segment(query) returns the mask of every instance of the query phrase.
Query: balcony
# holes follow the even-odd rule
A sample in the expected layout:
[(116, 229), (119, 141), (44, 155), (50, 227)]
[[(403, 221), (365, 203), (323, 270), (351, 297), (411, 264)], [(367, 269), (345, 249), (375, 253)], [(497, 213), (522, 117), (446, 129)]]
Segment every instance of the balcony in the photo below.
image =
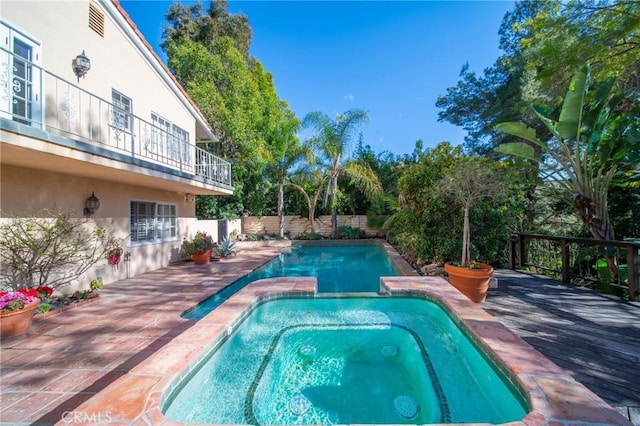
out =
[[(82, 162), (88, 154), (112, 161), (94, 161), (103, 168), (116, 163), (120, 170), (121, 180), (131, 181), (132, 173), (145, 175), (145, 179), (155, 178), (155, 186), (176, 189), (185, 192), (208, 194), (232, 194), (230, 163), (197, 146), (188, 132), (179, 128), (168, 126), (162, 121), (153, 123), (127, 111), (122, 107), (99, 97), (21, 57), (0, 48), (0, 109), (1, 127), (5, 134), (11, 133), (27, 137), (11, 139), (3, 136), (3, 162), (46, 169), (51, 158), (37, 160), (37, 152), (43, 150), (41, 144), (27, 146), (26, 140), (41, 140), (74, 150), (76, 163), (72, 170), (78, 170), (78, 161)], [(33, 158), (33, 163), (25, 163), (25, 148), (34, 150), (27, 156)], [(69, 158), (58, 158), (63, 163)], [(103, 170), (102, 177), (108, 172)]]

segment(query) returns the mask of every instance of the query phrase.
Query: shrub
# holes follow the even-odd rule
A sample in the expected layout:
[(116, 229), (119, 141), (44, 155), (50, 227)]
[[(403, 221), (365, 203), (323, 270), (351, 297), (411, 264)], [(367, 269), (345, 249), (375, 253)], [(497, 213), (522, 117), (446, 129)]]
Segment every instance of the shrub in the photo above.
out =
[(344, 225), (338, 227), (337, 232), (337, 237), (341, 239), (361, 239), (367, 237), (364, 231), (358, 228), (351, 227), (351, 226)]
[(320, 234), (311, 232), (309, 233), (305, 232), (300, 234), (296, 237), (296, 239), (301, 240), (319, 240), (323, 237)]
[(106, 258), (109, 248), (119, 244), (119, 240), (109, 236), (106, 228), (85, 226), (87, 221), (73, 218), (69, 212), (54, 212), (45, 210), (32, 217), (15, 217), (0, 227), (0, 281), (3, 287), (15, 290), (22, 287), (33, 288), (48, 286), (55, 290), (69, 284), (77, 279), (95, 265)]

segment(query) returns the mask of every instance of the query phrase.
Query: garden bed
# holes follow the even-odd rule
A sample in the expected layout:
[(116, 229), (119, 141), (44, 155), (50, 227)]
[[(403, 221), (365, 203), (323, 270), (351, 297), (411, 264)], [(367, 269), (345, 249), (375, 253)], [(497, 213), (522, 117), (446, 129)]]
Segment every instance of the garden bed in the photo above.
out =
[(66, 300), (55, 299), (50, 302), (51, 307), (50, 310), (44, 313), (37, 313), (34, 317), (34, 321), (45, 319), (59, 314), (66, 311), (97, 302), (100, 300), (99, 294), (82, 299), (72, 297)]

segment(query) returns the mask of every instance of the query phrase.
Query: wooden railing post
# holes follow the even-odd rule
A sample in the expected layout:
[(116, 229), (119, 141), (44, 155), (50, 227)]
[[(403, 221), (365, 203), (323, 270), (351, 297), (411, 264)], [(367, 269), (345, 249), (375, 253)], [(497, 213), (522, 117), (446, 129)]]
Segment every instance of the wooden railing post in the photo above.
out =
[(510, 250), (510, 262), (509, 260), (510, 269), (515, 270), (516, 268), (516, 251), (517, 247), (516, 242), (517, 242), (517, 238), (516, 236), (512, 236), (509, 240)]
[(569, 243), (566, 238), (561, 238), (561, 257), (562, 269), (561, 273), (562, 277), (562, 282), (566, 283), (570, 283), (569, 262), (570, 262), (569, 253)]
[(518, 234), (518, 241), (520, 260), (520, 267), (523, 267), (527, 265), (527, 254), (525, 248), (525, 238), (522, 234)]
[(627, 262), (628, 284), (629, 300), (635, 300), (638, 296), (638, 290), (640, 278), (638, 275), (639, 263), (638, 259), (640, 255), (637, 250), (633, 245), (629, 245), (626, 247), (627, 251), (626, 258)]

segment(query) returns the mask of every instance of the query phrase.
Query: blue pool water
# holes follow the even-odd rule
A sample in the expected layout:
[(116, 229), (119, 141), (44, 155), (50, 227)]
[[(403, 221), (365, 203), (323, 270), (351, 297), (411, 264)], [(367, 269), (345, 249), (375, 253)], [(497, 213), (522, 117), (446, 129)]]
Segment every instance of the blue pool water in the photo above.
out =
[(380, 288), (380, 277), (397, 275), (384, 248), (378, 245), (338, 246), (293, 246), (291, 250), (281, 254), (276, 258), (233, 283), (182, 315), (185, 319), (201, 319), (234, 294), (248, 284), (259, 279), (286, 276), (313, 276), (317, 277), (318, 292), (378, 292)]
[(286, 298), (268, 301), (256, 307), (236, 330), (218, 347), (207, 356), (201, 366), (185, 377), (166, 398), (161, 408), (166, 417), (179, 422), (229, 424), (355, 424), (504, 423), (521, 420), (527, 413), (526, 402), (491, 361), (478, 350), (443, 309), (431, 301), (405, 297), (302, 298)]

